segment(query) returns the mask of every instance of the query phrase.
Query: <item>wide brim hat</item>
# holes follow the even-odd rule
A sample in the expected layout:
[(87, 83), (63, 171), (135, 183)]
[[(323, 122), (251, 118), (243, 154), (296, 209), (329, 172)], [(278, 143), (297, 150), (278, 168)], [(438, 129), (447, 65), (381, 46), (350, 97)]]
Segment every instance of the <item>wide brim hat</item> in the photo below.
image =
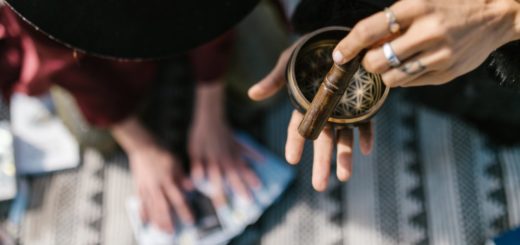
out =
[(144, 1), (130, 0), (4, 0), (23, 19), (51, 38), (72, 48), (92, 55), (125, 59), (146, 59), (166, 57), (192, 49), (218, 36), (228, 30), (248, 14), (259, 0), (148, 0)]

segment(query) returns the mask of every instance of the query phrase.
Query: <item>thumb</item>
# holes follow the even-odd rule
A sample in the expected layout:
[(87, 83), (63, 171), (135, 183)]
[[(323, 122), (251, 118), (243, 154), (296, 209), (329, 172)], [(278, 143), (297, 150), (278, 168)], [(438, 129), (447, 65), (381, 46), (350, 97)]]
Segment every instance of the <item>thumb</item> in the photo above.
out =
[(276, 65), (272, 71), (264, 78), (262, 80), (251, 87), (248, 92), (248, 95), (252, 100), (259, 101), (266, 99), (272, 96), (279, 91), (286, 81), (285, 76), (285, 70), (291, 54), (295, 47), (294, 45), (284, 51), (280, 56)]

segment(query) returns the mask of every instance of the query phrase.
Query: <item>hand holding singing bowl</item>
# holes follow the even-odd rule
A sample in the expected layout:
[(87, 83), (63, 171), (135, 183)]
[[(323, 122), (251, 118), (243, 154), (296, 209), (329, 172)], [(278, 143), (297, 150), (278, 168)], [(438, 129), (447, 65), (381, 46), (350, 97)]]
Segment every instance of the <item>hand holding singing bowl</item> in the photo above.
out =
[[(370, 119), (381, 107), (389, 92), (389, 88), (385, 86), (379, 75), (366, 72), (359, 63), (351, 62), (346, 66), (334, 68), (334, 63), (332, 57), (332, 51), (339, 41), (349, 32), (350, 28), (334, 26), (320, 29), (304, 36), (292, 46), (283, 52), (276, 66), (270, 74), (260, 82), (250, 89), (249, 96), (255, 100), (260, 100), (270, 97), (280, 89), (287, 82), (289, 95), (294, 108), (293, 115), (289, 124), (288, 135), (286, 147), (286, 160), (292, 164), (297, 164), (300, 160), (306, 138), (314, 139), (313, 134), (320, 134), (314, 142), (315, 149), (313, 175), (313, 185), (316, 190), (322, 191), (326, 189), (330, 172), (330, 164), (335, 142), (337, 143), (337, 156), (338, 162), (337, 175), (340, 180), (346, 181), (350, 176), (352, 168), (352, 150), (354, 125), (360, 132), (361, 151), (365, 154), (369, 153), (373, 143), (373, 132)], [(315, 98), (324, 81), (342, 82), (346, 86), (336, 91), (332, 97), (337, 97), (335, 104), (327, 106)], [(311, 106), (312, 102), (317, 102), (322, 108), (330, 110), (326, 113), (320, 112), (310, 118), (315, 121), (318, 117), (325, 120), (326, 125), (319, 127), (309, 127), (303, 126), (303, 114), (307, 112)], [(334, 69), (341, 69), (338, 76)], [(310, 129), (306, 135), (304, 127)]]
[[(346, 103), (341, 103), (343, 97), (336, 103), (336, 97), (330, 91), (337, 91), (339, 87), (329, 86), (329, 95), (326, 100), (318, 99), (319, 104), (338, 105), (334, 107), (327, 106), (328, 110), (332, 109), (331, 116), (325, 120), (336, 125), (336, 119), (356, 120), (363, 119), (355, 122), (349, 121), (348, 125), (357, 124), (360, 132), (360, 148), (363, 154), (368, 154), (373, 143), (371, 123), (361, 124), (378, 110), (387, 93), (389, 87), (401, 87), (444, 84), (474, 69), (483, 63), (492, 52), (503, 45), (520, 39), (520, 2), (516, 0), (401, 0), (386, 9), (359, 21), (347, 35), (343, 37), (330, 54), (336, 67), (351, 66), (360, 61), (363, 68), (357, 72), (371, 76), (372, 86), (380, 86), (379, 92), (366, 93), (359, 89), (364, 82), (355, 82), (357, 74), (345, 73), (351, 75), (346, 91), (346, 98), (360, 94), (373, 96), (373, 98), (353, 99)], [(288, 81), (292, 100), (298, 110), (295, 110), (289, 123), (286, 150), (286, 161), (294, 164), (300, 161), (305, 138), (297, 132), (305, 111), (308, 115), (324, 115), (322, 109), (319, 114), (308, 113), (309, 105), (312, 95), (320, 95), (320, 92), (314, 92), (318, 83), (322, 84), (331, 68), (326, 66), (316, 70), (325, 71), (324, 74), (306, 74), (309, 68), (299, 71), (299, 67), (320, 65), (310, 61), (298, 60), (292, 65), (288, 62), (294, 50), (299, 48), (298, 57), (310, 49), (305, 48), (298, 42), (282, 53), (277, 64), (271, 73), (249, 90), (249, 96), (255, 100), (261, 100), (272, 96)], [(337, 144), (337, 175), (340, 180), (348, 180), (352, 171), (352, 129), (345, 127), (340, 130), (325, 126), (314, 143), (313, 187), (320, 192), (326, 189), (330, 172), (330, 164), (335, 144)], [(285, 75), (287, 69), (294, 69), (294, 77), (289, 76), (287, 81)], [(307, 55), (310, 57), (323, 55), (319, 52)], [(319, 82), (311, 82), (315, 76)], [(333, 77), (332, 81), (343, 80)], [(376, 85), (381, 79), (384, 84)], [(302, 40), (309, 39), (305, 35)]]

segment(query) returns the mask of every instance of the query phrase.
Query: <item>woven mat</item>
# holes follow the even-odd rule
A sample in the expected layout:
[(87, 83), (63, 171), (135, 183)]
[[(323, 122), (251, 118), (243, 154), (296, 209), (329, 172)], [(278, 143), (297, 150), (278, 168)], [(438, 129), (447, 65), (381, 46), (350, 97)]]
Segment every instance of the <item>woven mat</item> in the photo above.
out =
[[(502, 148), (491, 145), (475, 131), (461, 122), (410, 104), (401, 99), (400, 93), (394, 93), (376, 119), (376, 142), (373, 154), (366, 158), (356, 153), (353, 179), (345, 185), (332, 180), (332, 185), (326, 193), (313, 192), (310, 182), (312, 152), (307, 145), (296, 181), (284, 197), (268, 210), (261, 220), (232, 242), (234, 244), (483, 244), (486, 238), (520, 224), (520, 148)], [(132, 184), (126, 159), (121, 153), (105, 159), (94, 150), (88, 149), (83, 152), (83, 164), (79, 169), (31, 179), (30, 203), (21, 230), (21, 243), (32, 245), (130, 244), (134, 243), (124, 208), (124, 201), (132, 192)], [(286, 100), (265, 115), (265, 141), (269, 148), (281, 155), (284, 147), (286, 126), (292, 108)]]

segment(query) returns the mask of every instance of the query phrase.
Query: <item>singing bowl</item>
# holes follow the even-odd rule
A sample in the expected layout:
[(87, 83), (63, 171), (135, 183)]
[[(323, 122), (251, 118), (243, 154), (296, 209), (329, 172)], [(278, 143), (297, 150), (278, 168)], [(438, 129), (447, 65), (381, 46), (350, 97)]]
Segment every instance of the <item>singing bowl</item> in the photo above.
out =
[[(332, 26), (319, 29), (304, 36), (299, 42), (292, 53), (287, 66), (286, 73), (289, 96), (294, 107), (302, 113), (306, 112), (323, 79), (333, 64), (332, 52), (339, 41), (347, 35), (350, 29), (346, 27)], [(361, 65), (348, 85), (348, 86), (339, 103), (336, 107), (331, 117), (329, 117), (328, 122), (339, 125), (353, 125), (367, 121), (381, 108), (389, 93), (390, 88), (386, 87), (382, 80), (380, 75), (367, 72)]]

